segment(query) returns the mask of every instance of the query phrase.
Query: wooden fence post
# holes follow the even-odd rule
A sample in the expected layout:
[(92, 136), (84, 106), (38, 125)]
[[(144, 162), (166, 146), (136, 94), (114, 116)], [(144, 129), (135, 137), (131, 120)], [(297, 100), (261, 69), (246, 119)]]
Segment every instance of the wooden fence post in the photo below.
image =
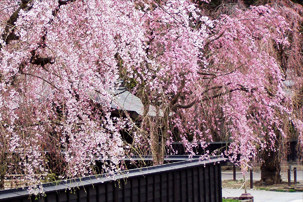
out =
[(252, 190), (253, 186), (253, 171), (254, 170), (250, 169), (250, 187)]
[(288, 172), (288, 186), (291, 186), (291, 170), (290, 169), (291, 167), (289, 165)]
[(296, 186), (297, 180), (297, 168), (295, 166), (293, 171), (294, 173), (294, 182)]
[(236, 181), (236, 167), (237, 166), (233, 165), (233, 181)]

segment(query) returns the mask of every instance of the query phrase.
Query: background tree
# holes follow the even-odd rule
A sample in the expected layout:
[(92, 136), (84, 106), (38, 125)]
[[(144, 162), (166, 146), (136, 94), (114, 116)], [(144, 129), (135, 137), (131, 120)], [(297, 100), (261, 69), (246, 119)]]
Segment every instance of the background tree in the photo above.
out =
[[(207, 146), (206, 142), (213, 140), (213, 134), (221, 134), (222, 129), (228, 133), (229, 138), (232, 142), (227, 153), (231, 155), (231, 160), (240, 165), (245, 173), (252, 159), (258, 156), (263, 160), (262, 167), (262, 180), (268, 184), (280, 182), (280, 158), (269, 158), (270, 155), (278, 156), (282, 140), (287, 138), (288, 134), (287, 122), (294, 120), (296, 129), (300, 129), (300, 123), (292, 113), (291, 102), (285, 95), (283, 82), (287, 68), (291, 68), (290, 61), (300, 57), (291, 36), (298, 36), (297, 30), (292, 27), (284, 13), (289, 8), (283, 7), (279, 11), (277, 4), (253, 7), (243, 10), (238, 4), (225, 10), (223, 9), (210, 15), (214, 20), (202, 15), (203, 10), (198, 9), (196, 5), (189, 2), (166, 2), (158, 3), (152, 1), (140, 6), (146, 12), (148, 28), (148, 38), (147, 59), (144, 64), (131, 70), (123, 75), (128, 82), (132, 82), (133, 92), (140, 96), (146, 110), (146, 116), (151, 103), (159, 110), (156, 117), (143, 116), (141, 127), (136, 134), (135, 140), (143, 139), (141, 143), (149, 143), (155, 164), (162, 163), (165, 151), (165, 142), (168, 146), (174, 141), (178, 140), (183, 142), (187, 151), (193, 154), (192, 148), (201, 143), (203, 149)], [(178, 131), (177, 140), (173, 131)], [(189, 38), (196, 39), (190, 42)], [(240, 159), (236, 158), (241, 153)]]
[[(300, 25), (302, 21), (302, 6), (289, 1), (243, 1), (244, 7), (252, 5), (259, 6), (268, 3), (267, 7), (269, 6), (275, 9), (278, 14), (283, 17), (286, 23), (285, 38), (288, 41), (289, 45), (277, 42), (277, 36), (271, 35), (274, 39), (269, 39), (267, 44), (262, 42), (263, 49), (265, 49), (276, 62), (278, 64), (281, 71), (282, 80), (286, 80), (283, 85), (283, 89), (286, 94), (286, 97), (291, 98), (295, 107), (299, 97), (297, 95), (293, 100), (292, 95), (299, 91), (301, 83), (302, 60), (301, 47), (302, 40), (301, 37)], [(261, 180), (268, 183), (279, 182), (280, 178), (279, 172), (282, 153), (281, 150), (286, 142), (292, 138), (301, 136), (301, 119), (298, 115), (300, 110), (296, 107), (290, 114), (280, 114), (281, 125), (285, 134), (283, 137), (279, 131), (275, 132), (277, 137), (275, 143), (273, 144), (276, 149), (272, 150), (266, 148), (261, 154), (263, 162), (261, 165), (261, 172), (262, 170)], [(227, 2), (221, 2), (221, 3), (216, 10), (211, 10), (210, 15), (215, 17), (215, 18), (223, 13), (233, 17), (239, 7), (243, 10), (243, 4), (239, 1), (229, 1)], [(262, 19), (263, 15), (257, 18), (245, 18), (254, 22), (248, 21), (248, 29), (251, 25), (256, 27), (251, 30), (256, 33), (251, 37), (259, 43), (261, 38), (263, 42), (265, 37), (268, 39), (268, 35), (258, 36), (257, 32), (264, 28), (264, 25), (259, 24), (258, 19)], [(270, 27), (277, 21), (274, 19), (282, 19), (275, 16), (270, 25), (265, 26), (271, 29), (273, 34), (277, 33)], [(224, 4), (226, 3), (235, 3), (233, 4)], [(271, 42), (276, 41), (276, 44)], [(290, 106), (290, 109), (294, 106)], [(295, 136), (294, 132), (297, 133)]]

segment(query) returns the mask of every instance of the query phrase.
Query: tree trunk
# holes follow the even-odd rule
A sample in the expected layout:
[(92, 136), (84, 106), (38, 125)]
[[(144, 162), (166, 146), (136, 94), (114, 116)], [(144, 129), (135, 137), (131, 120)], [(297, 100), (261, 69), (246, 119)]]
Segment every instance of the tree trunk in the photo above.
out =
[(0, 167), (0, 190), (3, 189), (4, 189), (4, 185), (5, 175), (7, 171), (7, 164), (6, 160), (7, 160), (4, 155), (6, 154), (2, 153), (1, 155), (2, 155), (0, 159), (0, 164), (1, 162)]
[(276, 136), (274, 140), (272, 138), (271, 141), (268, 135), (266, 135), (265, 139), (267, 142), (269, 147), (269, 144), (274, 144), (272, 148), (264, 148), (264, 149), (261, 153), (261, 157), (263, 161), (261, 165), (261, 181), (262, 183), (267, 185), (278, 184), (282, 182), (281, 175), (280, 176), (281, 166), (281, 162), (282, 156), (280, 150), (281, 152), (282, 140), (282, 136), (279, 131), (275, 130), (275, 132)]
[(153, 161), (153, 165), (156, 165), (163, 164), (163, 162), (161, 162), (160, 148), (159, 143), (159, 137), (158, 133), (154, 131), (150, 131), (151, 145), (151, 149)]
[(263, 163), (261, 165), (261, 182), (266, 184), (267, 185), (278, 184), (282, 182), (280, 173), (281, 169), (280, 160), (281, 160), (279, 156), (280, 156), (277, 152), (269, 151), (263, 151), (262, 154)]
[(4, 189), (4, 179), (5, 175), (1, 173), (0, 176), (0, 190), (3, 189)]
[(164, 113), (163, 117), (158, 117), (159, 120), (154, 121), (156, 123), (152, 128), (150, 123), (150, 135), (152, 143), (151, 146), (153, 161), (153, 165), (157, 165), (165, 163), (164, 162), (165, 152), (166, 147), (166, 143), (168, 136), (168, 131), (167, 133), (168, 127), (168, 121), (169, 111), (168, 109), (164, 111)]

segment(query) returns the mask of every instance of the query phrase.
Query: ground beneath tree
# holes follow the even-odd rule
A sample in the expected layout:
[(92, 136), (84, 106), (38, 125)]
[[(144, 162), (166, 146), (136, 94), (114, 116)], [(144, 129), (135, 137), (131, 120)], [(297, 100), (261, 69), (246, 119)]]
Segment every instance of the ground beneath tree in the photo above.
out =
[[(253, 188), (254, 189), (264, 190), (271, 191), (291, 192), (299, 191), (303, 192), (303, 183), (301, 182), (300, 182), (296, 184), (292, 183), (291, 186), (288, 186), (288, 182), (282, 182), (281, 184), (267, 185), (264, 184), (259, 181), (254, 181)], [(222, 188), (244, 189), (244, 180), (235, 180), (237, 181), (229, 180), (223, 180), (222, 183)], [(249, 191), (250, 187), (250, 180), (247, 180), (246, 183), (246, 187)]]
[[(293, 192), (298, 191), (303, 192), (303, 166), (299, 164), (292, 164), (291, 167), (291, 178), (292, 182), (290, 186), (288, 186), (287, 177), (287, 170), (289, 167), (289, 165), (282, 165), (281, 176), (282, 174), (282, 183), (278, 184), (271, 185), (267, 185), (264, 183), (260, 182), (260, 168), (257, 166), (253, 168), (254, 176), (254, 178), (253, 189), (260, 190), (274, 191), (289, 192)], [(235, 181), (231, 180), (233, 179), (232, 170), (232, 166), (222, 166), (222, 188), (244, 189), (244, 181), (241, 174), (241, 172), (238, 167), (237, 169), (237, 180)], [(296, 168), (298, 173), (297, 174), (297, 181), (296, 185), (293, 181), (293, 168)], [(247, 181), (246, 182), (246, 187), (249, 191), (250, 187), (250, 184), (249, 175), (248, 173), (246, 176)]]

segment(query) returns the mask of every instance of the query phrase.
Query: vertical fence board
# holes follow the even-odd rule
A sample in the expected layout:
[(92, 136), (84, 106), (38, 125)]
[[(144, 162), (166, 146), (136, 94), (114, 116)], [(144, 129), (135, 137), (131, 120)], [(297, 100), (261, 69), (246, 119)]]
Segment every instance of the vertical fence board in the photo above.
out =
[(205, 167), (204, 170), (204, 181), (205, 197), (205, 201), (211, 201), (210, 197), (211, 193), (210, 194), (210, 189), (209, 184), (210, 186), (209, 171), (209, 167)]
[(112, 191), (113, 195), (113, 202), (119, 202), (119, 192), (120, 194), (119, 188), (119, 184), (118, 183), (120, 182), (115, 181), (117, 182), (112, 183), (113, 185), (113, 193)]
[(120, 180), (118, 181), (117, 181), (115, 188), (115, 194), (116, 198), (115, 201), (120, 202), (124, 202), (124, 183), (123, 181), (125, 180)]
[(58, 200), (56, 201), (61, 202), (67, 202), (67, 194), (61, 191), (62, 192), (58, 192), (57, 194), (57, 198)]
[(125, 179), (123, 185), (124, 183), (123, 188), (124, 188), (123, 191), (123, 202), (131, 202), (132, 190), (131, 192), (132, 188), (132, 185), (131, 187), (132, 181), (132, 180)]
[(180, 173), (180, 182), (181, 180), (180, 184), (181, 188), (180, 186), (181, 190), (181, 200), (182, 202), (186, 202), (187, 200), (186, 201), (187, 195), (187, 187), (186, 185), (187, 181), (186, 170), (181, 170)]
[(139, 201), (146, 202), (147, 200), (147, 190), (148, 192), (147, 187), (147, 179), (145, 176), (142, 178), (140, 178), (140, 185), (139, 190), (140, 188), (140, 195), (139, 193), (140, 199)]
[[(77, 202), (77, 198), (78, 199), (76, 191), (73, 189), (69, 190), (67, 190), (68, 200), (70, 202)], [(48, 196), (47, 199), (49, 199)], [(47, 200), (50, 201), (52, 200)]]
[(98, 202), (104, 202), (108, 201), (106, 199), (106, 186), (103, 182), (101, 185), (100, 183), (97, 187), (98, 191)]
[(35, 202), (45, 202), (46, 200), (46, 198), (41, 196), (42, 197), (38, 197), (37, 201), (35, 198)]
[(188, 202), (192, 202), (193, 200), (193, 176), (192, 169), (186, 169), (186, 175), (187, 191), (187, 200)]
[(222, 202), (222, 177), (221, 170), (221, 166), (222, 165), (218, 164), (218, 180), (217, 178), (218, 182), (217, 180), (218, 185), (216, 186), (218, 186), (218, 190), (219, 190), (217, 194), (219, 199), (219, 202)]
[(181, 201), (181, 184), (180, 182), (181, 178), (180, 171), (174, 171), (173, 175), (174, 173), (174, 201), (179, 202), (177, 201)]
[(193, 171), (192, 179), (193, 183), (193, 201), (195, 202), (199, 202), (199, 190), (198, 183), (199, 179), (198, 172), (198, 168), (194, 168), (192, 169)]
[(210, 169), (209, 172), (209, 176), (210, 182), (209, 180), (210, 186), (210, 192), (211, 200), (209, 201), (214, 202), (215, 202), (216, 198), (215, 187), (215, 174), (214, 176), (215, 171), (214, 167), (215, 167), (214, 165), (210, 165), (209, 168)]
[(174, 186), (173, 182), (174, 184), (173, 174), (172, 172), (168, 172), (167, 174), (168, 180), (168, 197), (167, 201), (169, 202), (173, 202), (174, 200)]
[(168, 195), (168, 178), (167, 173), (161, 173), (160, 178), (160, 192), (161, 198), (160, 202), (167, 202), (168, 200), (167, 201)]
[(107, 183), (106, 186), (106, 202), (113, 202), (113, 183), (111, 182), (109, 183)]
[(154, 184), (153, 182), (154, 180), (152, 175), (148, 175), (146, 178), (147, 181), (146, 182), (147, 191), (146, 192), (147, 199), (146, 200), (147, 202), (151, 202), (154, 196)]
[(161, 173), (157, 173), (159, 174), (154, 175), (154, 200), (152, 201), (159, 202), (160, 202), (161, 198)]
[(48, 201), (52, 201), (56, 202), (56, 193), (54, 192), (50, 193), (47, 194), (47, 199)]
[(78, 191), (79, 193), (79, 200), (77, 201), (82, 202), (87, 202), (87, 190), (85, 188), (81, 187), (81, 189), (80, 187)]
[(131, 198), (132, 196), (132, 201), (139, 201), (139, 183), (138, 178), (135, 178), (131, 180), (132, 186), (132, 193)]
[(219, 183), (217, 182), (219, 179), (219, 174), (222, 174), (218, 172), (219, 170), (219, 165), (215, 165), (214, 178), (215, 176), (214, 184), (215, 182), (214, 188), (215, 186), (215, 194), (216, 192), (215, 196), (215, 198), (216, 196), (215, 201), (218, 202), (220, 201), (219, 196), (219, 194), (217, 194), (220, 190), (219, 191), (220, 187), (219, 189)]
[(199, 200), (200, 202), (204, 202), (205, 201), (204, 196), (205, 196), (204, 181), (204, 172), (203, 168), (204, 169), (203, 167), (199, 167), (198, 169), (199, 183)]

